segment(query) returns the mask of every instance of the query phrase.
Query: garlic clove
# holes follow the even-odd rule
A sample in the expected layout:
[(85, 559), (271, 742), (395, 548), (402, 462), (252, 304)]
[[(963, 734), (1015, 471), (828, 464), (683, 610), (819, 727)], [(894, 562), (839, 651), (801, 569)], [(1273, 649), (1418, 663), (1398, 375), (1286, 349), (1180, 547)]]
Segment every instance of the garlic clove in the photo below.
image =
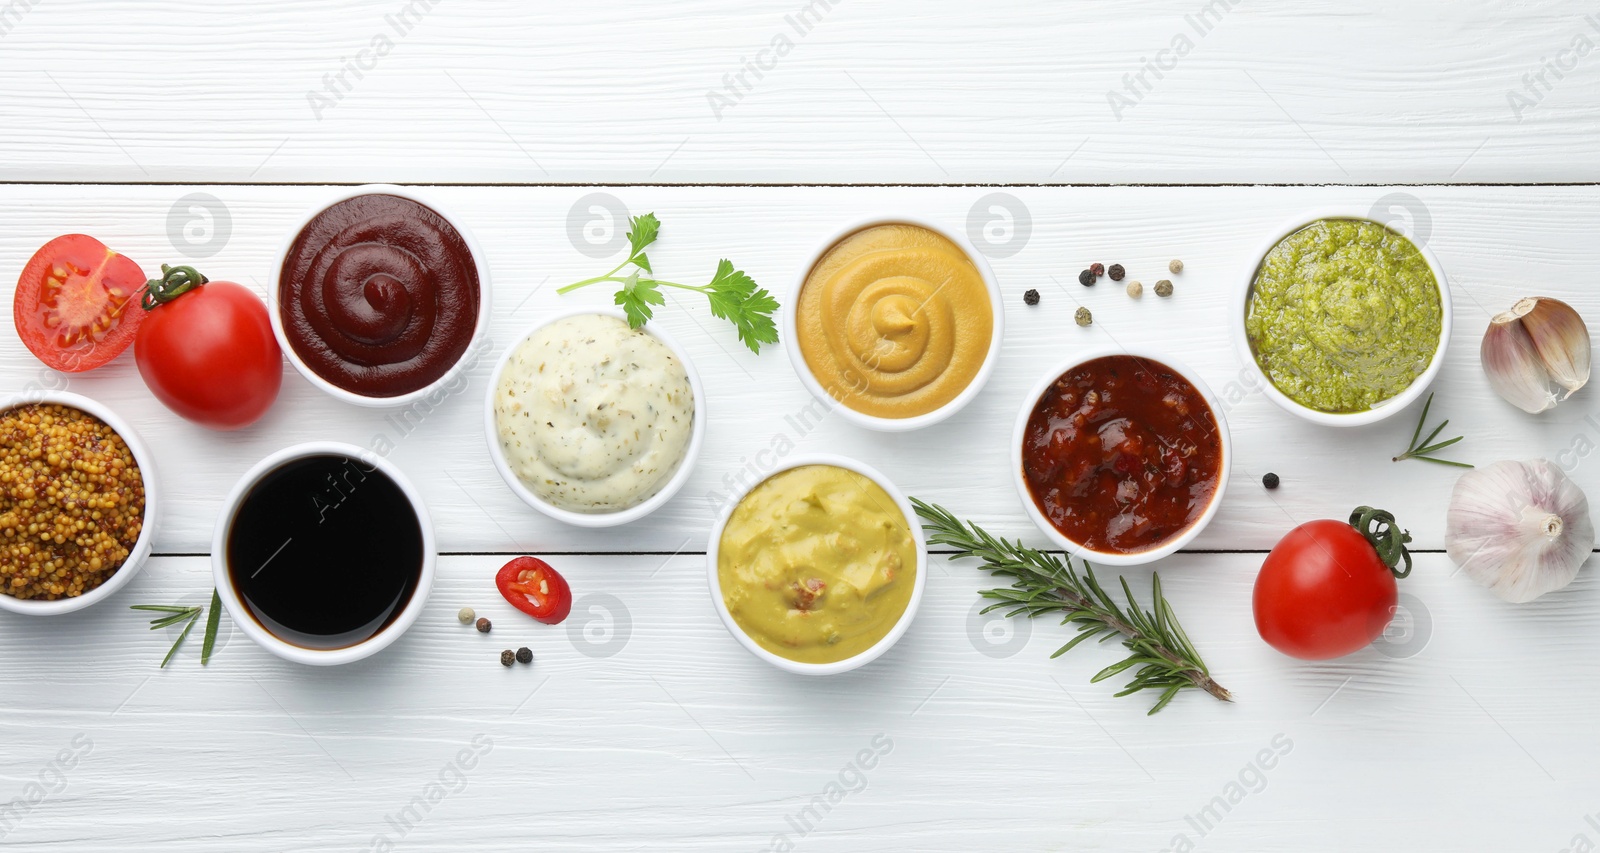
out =
[(1545, 297), (1520, 300), (1514, 312), (1525, 302), (1534, 303), (1528, 310), (1521, 312), (1521, 323), (1529, 335), (1544, 367), (1551, 379), (1566, 390), (1565, 399), (1585, 385), (1590, 376), (1590, 337), (1586, 326), (1580, 315), (1565, 302)]
[(1502, 599), (1518, 604), (1569, 585), (1589, 556), (1596, 538), (1585, 493), (1548, 459), (1525, 462), (1505, 461), (1467, 472), (1456, 482), (1447, 516), (1446, 549), (1452, 561)]
[(1481, 342), (1480, 359), (1491, 386), (1502, 398), (1528, 413), (1539, 413), (1556, 405), (1558, 399), (1551, 386), (1551, 381), (1532, 338), (1522, 322), (1522, 318), (1514, 309), (1494, 316)]

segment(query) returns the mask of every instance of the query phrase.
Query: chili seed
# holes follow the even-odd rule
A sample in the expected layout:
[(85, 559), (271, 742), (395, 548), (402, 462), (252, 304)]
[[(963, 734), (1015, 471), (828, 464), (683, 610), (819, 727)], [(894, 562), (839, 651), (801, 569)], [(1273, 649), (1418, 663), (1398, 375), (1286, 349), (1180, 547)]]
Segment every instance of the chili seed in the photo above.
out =
[(1097, 277), (1101, 276), (1105, 274), (1105, 267), (1102, 263), (1096, 262), (1091, 265), (1089, 269), (1092, 274)]
[(458, 613), (458, 620), (464, 624), (471, 624), (475, 619), (475, 613), (473, 609), (469, 607), (464, 607)]
[(1168, 267), (1170, 272), (1174, 274), (1178, 274), (1182, 272), (1184, 268), (1184, 264), (1182, 260), (1175, 259), (1170, 261)]
[(1035, 289), (1028, 289), (1024, 295), (1024, 303), (1031, 306), (1039, 304), (1040, 300), (1039, 292)]
[(1124, 266), (1120, 264), (1113, 264), (1108, 269), (1108, 274), (1113, 281), (1120, 281), (1124, 278), (1126, 271)]
[(1265, 474), (1262, 480), (1263, 486), (1269, 490), (1277, 489), (1280, 484), (1280, 479), (1277, 474), (1269, 472)]
[(1079, 307), (1075, 314), (1075, 321), (1080, 326), (1089, 326), (1092, 322), (1092, 315), (1088, 308), (1084, 307)]
[(528, 647), (521, 647), (515, 652), (515, 657), (518, 662), (525, 664), (531, 663), (533, 659), (533, 655), (531, 651)]
[(1162, 279), (1157, 282), (1155, 288), (1156, 294), (1161, 297), (1168, 297), (1172, 295), (1173, 291), (1173, 285), (1171, 281), (1166, 279)]
[(1096, 277), (1090, 268), (1081, 271), (1078, 277), (1079, 282), (1084, 286), (1094, 286)]
[(502, 665), (508, 667), (512, 666), (516, 659), (516, 653), (510, 650), (505, 650), (501, 652), (500, 661)]
[(476, 628), (479, 632), (484, 633), (490, 632), (492, 624), (488, 618), (479, 618), (476, 622)]
[(1126, 287), (1127, 294), (1131, 297), (1136, 299), (1142, 297), (1143, 288), (1142, 283), (1137, 280), (1130, 280)]

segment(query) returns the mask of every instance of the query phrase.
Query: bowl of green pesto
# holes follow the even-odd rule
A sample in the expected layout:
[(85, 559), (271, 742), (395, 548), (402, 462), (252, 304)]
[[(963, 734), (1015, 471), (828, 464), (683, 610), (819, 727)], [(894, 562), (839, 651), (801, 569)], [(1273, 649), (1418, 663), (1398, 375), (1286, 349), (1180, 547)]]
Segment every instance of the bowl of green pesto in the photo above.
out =
[(1440, 370), (1451, 331), (1451, 304), (1446, 277), (1430, 251), (1389, 226), (1356, 213), (1333, 211), (1298, 217), (1274, 233), (1257, 257), (1233, 306), (1234, 337), (1240, 354), (1264, 391), (1278, 405), (1313, 422), (1341, 427), (1374, 423), (1403, 408), (1421, 394)]

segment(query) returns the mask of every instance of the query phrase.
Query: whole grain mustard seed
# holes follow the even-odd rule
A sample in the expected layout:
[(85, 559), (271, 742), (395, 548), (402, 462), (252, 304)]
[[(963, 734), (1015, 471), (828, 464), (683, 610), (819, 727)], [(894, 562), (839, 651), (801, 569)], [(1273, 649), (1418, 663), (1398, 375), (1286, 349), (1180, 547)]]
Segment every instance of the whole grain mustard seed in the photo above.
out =
[(1183, 260), (1175, 259), (1170, 261), (1168, 266), (1169, 270), (1172, 274), (1178, 274), (1182, 272), (1184, 268)]
[(1086, 327), (1092, 324), (1092, 316), (1090, 310), (1085, 307), (1079, 307), (1075, 313), (1075, 320), (1078, 325)]
[(464, 607), (457, 614), (459, 622), (463, 624), (471, 624), (476, 618), (474, 609), (468, 607)]
[(1155, 292), (1160, 297), (1168, 297), (1172, 295), (1173, 291), (1173, 285), (1171, 281), (1166, 279), (1162, 279), (1157, 282), (1155, 286)]
[(108, 425), (84, 411), (58, 404), (28, 404), (0, 413), (0, 592), (22, 599), (54, 600), (75, 597), (97, 588), (124, 564), (143, 529), (145, 498), (142, 476), (125, 442)]
[(1137, 280), (1132, 280), (1127, 283), (1126, 290), (1127, 294), (1131, 297), (1137, 299), (1142, 296), (1143, 288), (1142, 283)]

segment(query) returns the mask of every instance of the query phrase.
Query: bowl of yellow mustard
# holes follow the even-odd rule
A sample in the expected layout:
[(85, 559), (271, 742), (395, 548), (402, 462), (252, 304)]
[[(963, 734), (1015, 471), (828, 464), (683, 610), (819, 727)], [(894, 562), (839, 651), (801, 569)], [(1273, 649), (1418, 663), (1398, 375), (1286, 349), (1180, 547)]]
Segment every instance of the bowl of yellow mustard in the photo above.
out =
[(961, 410), (980, 392), (997, 364), (1003, 331), (1003, 310), (999, 288), (988, 264), (964, 236), (915, 216), (886, 216), (851, 223), (829, 236), (802, 266), (784, 307), (781, 338), (800, 380), (819, 401), (854, 424), (881, 431), (912, 431), (944, 420)]
[(788, 461), (722, 508), (707, 547), (709, 583), (714, 606), (729, 632), (752, 654), (785, 671), (807, 675), (833, 675), (864, 666), (887, 652), (906, 632), (918, 608), (926, 581), (926, 548), (914, 511), (904, 494), (878, 471), (853, 460), (831, 455), (810, 455)]

